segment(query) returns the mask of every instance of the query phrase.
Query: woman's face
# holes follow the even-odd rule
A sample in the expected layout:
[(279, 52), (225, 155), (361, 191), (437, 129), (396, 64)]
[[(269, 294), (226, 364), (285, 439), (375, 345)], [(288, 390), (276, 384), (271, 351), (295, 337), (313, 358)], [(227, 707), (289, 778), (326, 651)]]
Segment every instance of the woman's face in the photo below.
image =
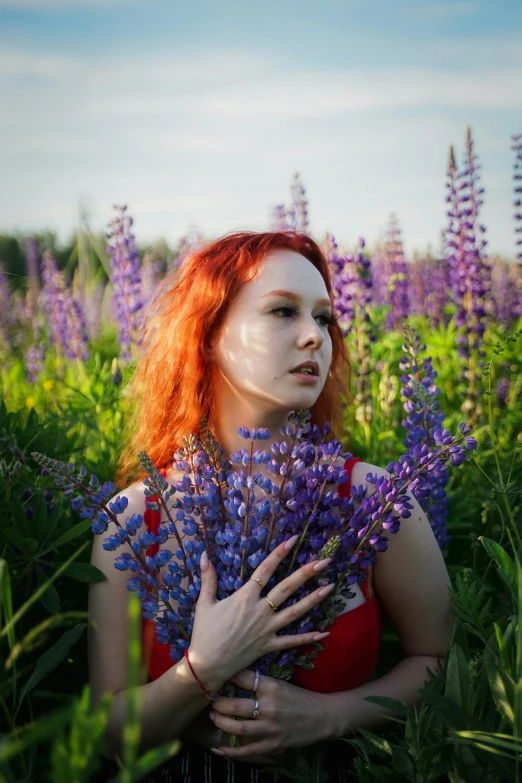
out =
[[(278, 250), (270, 254), (262, 261), (254, 278), (243, 286), (227, 312), (219, 337), (213, 347), (213, 358), (217, 367), (217, 392), (224, 391), (227, 399), (243, 400), (251, 412), (265, 413), (310, 408), (316, 401), (325, 383), (332, 357), (332, 345), (328, 327), (332, 317), (332, 309), (323, 277), (309, 260), (294, 251)], [(306, 361), (316, 364), (313, 368), (314, 375), (300, 375), (291, 371)]]

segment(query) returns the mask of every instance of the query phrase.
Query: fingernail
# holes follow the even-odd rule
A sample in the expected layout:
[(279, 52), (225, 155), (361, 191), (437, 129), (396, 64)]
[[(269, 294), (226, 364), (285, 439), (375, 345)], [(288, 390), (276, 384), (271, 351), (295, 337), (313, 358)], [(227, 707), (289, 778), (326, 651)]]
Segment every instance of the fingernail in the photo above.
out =
[(313, 640), (319, 640), (324, 638), (330, 635), (330, 632), (324, 632), (317, 634), (311, 638), (313, 638)]
[(215, 754), (223, 756), (226, 755), (225, 752), (218, 749), (210, 748), (210, 751)]
[(334, 589), (336, 583), (332, 583), (322, 588), (318, 591), (318, 596), (323, 597), (328, 594)]
[(296, 534), (287, 541), (284, 545), (284, 550), (289, 552), (292, 547), (293, 547), (297, 540), (299, 536)]
[(208, 556), (206, 552), (207, 551), (203, 551), (200, 558), (200, 570), (203, 572), (207, 570), (208, 570)]
[(214, 721), (215, 719), (215, 713), (213, 712), (209, 712), (209, 718)]
[(313, 567), (313, 571), (317, 572), (322, 570), (331, 562), (332, 558), (328, 556), (328, 558), (321, 560), (315, 565)]

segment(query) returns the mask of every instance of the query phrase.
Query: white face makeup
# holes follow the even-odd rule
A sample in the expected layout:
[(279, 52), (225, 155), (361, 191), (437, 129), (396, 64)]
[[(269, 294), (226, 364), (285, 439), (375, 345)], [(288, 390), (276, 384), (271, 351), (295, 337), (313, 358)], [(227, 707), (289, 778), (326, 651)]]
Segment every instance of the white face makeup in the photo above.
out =
[[(218, 368), (216, 393), (221, 403), (233, 404), (246, 421), (252, 418), (280, 416), (296, 409), (308, 409), (315, 403), (325, 383), (332, 357), (332, 342), (327, 328), (333, 314), (323, 277), (308, 259), (291, 250), (278, 250), (266, 257), (261, 263), (253, 280), (243, 286), (227, 313), (219, 338), (213, 349), (213, 357)], [(315, 377), (290, 372), (305, 361), (315, 362)]]

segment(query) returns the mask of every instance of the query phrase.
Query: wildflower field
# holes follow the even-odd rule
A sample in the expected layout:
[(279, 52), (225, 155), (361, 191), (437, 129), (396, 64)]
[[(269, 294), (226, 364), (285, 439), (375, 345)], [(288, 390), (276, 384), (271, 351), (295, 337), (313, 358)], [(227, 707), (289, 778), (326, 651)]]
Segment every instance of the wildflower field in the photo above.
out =
[[(437, 254), (405, 258), (398, 218), (392, 215), (385, 240), (369, 252), (362, 237), (350, 248), (342, 247), (331, 233), (317, 238), (329, 260), (335, 293), (335, 306), (352, 361), (351, 385), (344, 400), (344, 450), (384, 467), (406, 455), (416, 461), (455, 431), (470, 437), (465, 458), (456, 447), (447, 470), (434, 470), (415, 495), (426, 512), (452, 578), (453, 638), (443, 672), (426, 683), (418, 708), (382, 700), (397, 713), (386, 733), (360, 732), (346, 740), (357, 752), (353, 778), (362, 781), (502, 783), (522, 778), (522, 134), (512, 137), (514, 208), (513, 258), (507, 262), (488, 253), (487, 228), (480, 222), (484, 191), (469, 129), (460, 163), (450, 147), (441, 220), (446, 224)], [(174, 252), (162, 246), (139, 250), (128, 208), (119, 206), (109, 218), (105, 241), (85, 230), (66, 254), (48, 246), (43, 237), (15, 241), (26, 266), (7, 260), (0, 269), (0, 355), (2, 398), (0, 405), (0, 780), (64, 783), (95, 780), (137, 781), (180, 748), (176, 741), (138, 756), (135, 653), (131, 657), (125, 752), (119, 768), (109, 770), (101, 755), (111, 695), (94, 709), (87, 683), (87, 585), (104, 578), (89, 562), (94, 525), (84, 508), (80, 514), (31, 455), (37, 452), (84, 469), (101, 483), (113, 482), (125, 419), (126, 388), (139, 352), (139, 327), (148, 306), (204, 238), (195, 231), (182, 239)], [(276, 205), (269, 230), (309, 232), (306, 195), (298, 174), (294, 176), (290, 206)], [(296, 781), (321, 781), (321, 746), (292, 757), (285, 776)], [(386, 623), (376, 675), (381, 676), (402, 657), (392, 624)], [(129, 607), (133, 638), (138, 638), (139, 600), (133, 596)], [(0, 240), (0, 253), (16, 240)]]

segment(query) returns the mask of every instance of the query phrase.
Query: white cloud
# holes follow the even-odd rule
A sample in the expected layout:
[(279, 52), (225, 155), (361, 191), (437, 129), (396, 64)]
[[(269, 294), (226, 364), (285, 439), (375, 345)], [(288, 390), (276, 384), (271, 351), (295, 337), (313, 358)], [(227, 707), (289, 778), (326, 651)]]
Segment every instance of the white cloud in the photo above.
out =
[(82, 70), (82, 63), (76, 59), (52, 54), (38, 54), (30, 51), (18, 49), (10, 49), (6, 47), (0, 51), (0, 76), (8, 79), (31, 76), (57, 80), (71, 77), (75, 73)]
[(483, 6), (482, 3), (471, 0), (466, 0), (462, 2), (454, 2), (450, 0), (450, 2), (442, 3), (425, 3), (411, 6), (408, 10), (408, 15), (414, 18), (426, 21), (441, 21), (454, 18), (460, 16), (465, 16), (480, 12)]
[(2, 196), (1, 228), (52, 226), (66, 232), (75, 223), (80, 198), (90, 205), (95, 226), (102, 226), (111, 214), (111, 205), (125, 200), (136, 217), (140, 238), (177, 237), (193, 222), (212, 235), (239, 227), (266, 228), (268, 205), (288, 198), (288, 186), (292, 171), (300, 170), (309, 191), (313, 229), (319, 233), (330, 227), (344, 239), (364, 234), (369, 241), (383, 228), (391, 211), (396, 210), (403, 223), (406, 248), (437, 246), (444, 219), (443, 187), (448, 144), (463, 148), (465, 124), (472, 124), (481, 161), (503, 158), (499, 179), (486, 186), (497, 233), (493, 244), (507, 249), (511, 244), (509, 139), (498, 119), (505, 112), (521, 108), (522, 58), (510, 67), (491, 67), (484, 61), (480, 69), (386, 68), (291, 70), (275, 59), (244, 51), (210, 51), (122, 60), (89, 61), (12, 49), (0, 56), (0, 99), (6, 119), (0, 127), (0, 158), (9, 183)]

